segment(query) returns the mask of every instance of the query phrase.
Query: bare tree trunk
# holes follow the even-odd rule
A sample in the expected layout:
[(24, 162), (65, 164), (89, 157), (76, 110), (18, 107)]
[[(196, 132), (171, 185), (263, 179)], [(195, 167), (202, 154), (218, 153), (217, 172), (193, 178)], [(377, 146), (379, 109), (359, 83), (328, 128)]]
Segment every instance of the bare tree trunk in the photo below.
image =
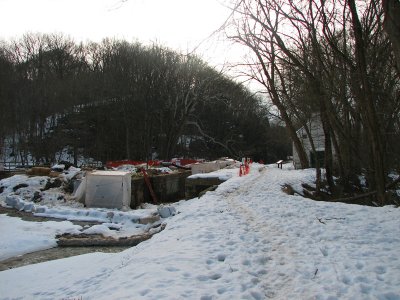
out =
[(328, 117), (325, 103), (324, 102), (323, 96), (321, 96), (320, 105), (320, 115), (325, 139), (324, 137), (325, 156), (324, 154), (325, 159), (325, 163), (326, 177), (329, 188), (332, 194), (335, 190), (335, 185), (333, 179), (333, 158), (332, 149), (331, 132), (332, 132)]
[[(125, 139), (126, 155), (125, 159), (131, 159), (131, 154), (130, 143), (131, 145), (130, 136), (131, 132), (130, 131), (130, 126), (129, 118), (127, 114), (127, 112), (124, 108), (123, 113), (125, 129)], [(127, 106), (126, 104), (125, 106)]]
[(355, 0), (348, 0), (348, 4), (352, 17), (352, 21), (355, 40), (355, 52), (357, 65), (356, 69), (358, 73), (357, 75), (360, 82), (360, 86), (357, 90), (358, 99), (362, 107), (362, 112), (368, 132), (368, 137), (371, 147), (373, 166), (373, 172), (374, 184), (377, 191), (377, 198), (382, 206), (385, 202), (385, 173), (384, 160), (383, 143), (380, 132), (379, 123), (374, 105), (370, 83), (368, 79), (368, 74), (366, 62), (365, 45), (363, 35), (362, 26), (358, 16)]
[(398, 74), (400, 74), (400, 0), (382, 0), (382, 4), (385, 16), (385, 19), (383, 24), (386, 32), (392, 44), (392, 48), (394, 53), (398, 70)]
[[(269, 53), (269, 60), (267, 63), (261, 54), (259, 49), (252, 45), (251, 41), (248, 40), (248, 36), (244, 37), (240, 36), (236, 38), (239, 40), (251, 49), (257, 57), (260, 65), (261, 65), (262, 71), (267, 79), (266, 82), (263, 82), (269, 93), (271, 101), (278, 109), (280, 113), (282, 119), (285, 123), (287, 130), (297, 152), (300, 160), (301, 168), (309, 168), (309, 163), (308, 158), (303, 146), (298, 136), (295, 128), (292, 121), (287, 113), (287, 109), (282, 102), (279, 95), (277, 88), (277, 84), (275, 81), (275, 72), (277, 72), (278, 65), (277, 65), (274, 47), (271, 41), (271, 53)], [(271, 66), (271, 71), (266, 67), (268, 62)], [(249, 37), (251, 34), (249, 32)]]

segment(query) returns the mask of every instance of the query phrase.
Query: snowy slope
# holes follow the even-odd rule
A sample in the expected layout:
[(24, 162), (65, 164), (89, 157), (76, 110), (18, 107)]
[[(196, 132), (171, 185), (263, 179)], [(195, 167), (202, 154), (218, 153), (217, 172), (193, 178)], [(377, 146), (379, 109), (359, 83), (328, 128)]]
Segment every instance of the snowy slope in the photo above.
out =
[(289, 196), (281, 192), (280, 184), (287, 183), (309, 182), (313, 177), (313, 170), (281, 170), (271, 166), (265, 169), (258, 165), (253, 165), (251, 173), (243, 177), (235, 177), (225, 182), (215, 192), (208, 192), (203, 198), (179, 202), (176, 207), (179, 214), (167, 220), (167, 228), (151, 239), (121, 253), (111, 254), (94, 253), (0, 272), (0, 298), (53, 299), (71, 298), (94, 299), (330, 299), (400, 299), (400, 210), (391, 206), (376, 208), (334, 203), (315, 202), (296, 196)]

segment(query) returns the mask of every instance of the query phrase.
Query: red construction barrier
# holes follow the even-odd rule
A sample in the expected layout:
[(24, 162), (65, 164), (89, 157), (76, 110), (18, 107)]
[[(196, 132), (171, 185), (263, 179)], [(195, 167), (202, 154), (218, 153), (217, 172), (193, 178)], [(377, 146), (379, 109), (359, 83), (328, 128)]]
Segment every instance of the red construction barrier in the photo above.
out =
[(162, 162), (158, 160), (150, 160), (146, 163), (150, 166), (160, 166)]
[(243, 158), (239, 170), (239, 176), (241, 176), (249, 174), (250, 170), (250, 165), (252, 162), (253, 161), (249, 158)]
[(107, 161), (105, 165), (108, 168), (115, 168), (122, 165), (137, 165), (142, 163), (144, 162), (129, 160), (120, 160), (116, 161)]

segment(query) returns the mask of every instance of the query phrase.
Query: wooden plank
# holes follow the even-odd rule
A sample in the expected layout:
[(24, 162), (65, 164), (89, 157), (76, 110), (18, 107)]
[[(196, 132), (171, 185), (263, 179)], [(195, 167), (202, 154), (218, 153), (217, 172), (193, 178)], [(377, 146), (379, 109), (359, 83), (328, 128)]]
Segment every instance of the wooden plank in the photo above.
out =
[(156, 195), (151, 185), (151, 183), (148, 176), (146, 170), (142, 168), (141, 170), (144, 176), (144, 179), (147, 186), (148, 187), (153, 200), (154, 204), (158, 204), (158, 200)]

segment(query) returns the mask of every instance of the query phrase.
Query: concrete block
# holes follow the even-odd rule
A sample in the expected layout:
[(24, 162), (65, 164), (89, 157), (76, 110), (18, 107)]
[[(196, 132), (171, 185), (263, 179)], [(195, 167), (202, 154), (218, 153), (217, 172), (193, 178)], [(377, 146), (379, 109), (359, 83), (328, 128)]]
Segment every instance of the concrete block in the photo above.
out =
[(219, 164), (216, 162), (206, 162), (208, 163), (204, 163), (194, 164), (191, 166), (192, 174), (207, 173), (208, 173), (219, 170), (220, 168)]

